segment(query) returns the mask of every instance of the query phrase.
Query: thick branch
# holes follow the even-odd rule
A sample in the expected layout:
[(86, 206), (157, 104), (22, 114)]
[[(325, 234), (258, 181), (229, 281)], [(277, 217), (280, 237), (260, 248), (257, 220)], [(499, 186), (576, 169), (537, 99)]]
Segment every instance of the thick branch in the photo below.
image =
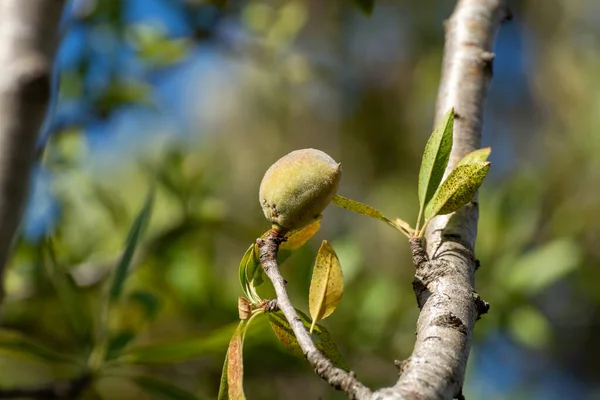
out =
[[(450, 399), (460, 396), (475, 322), (481, 312), (487, 311), (487, 306), (474, 291), (474, 272), (475, 268), (474, 247), (477, 229), (478, 211), (477, 203), (473, 202), (455, 214), (437, 217), (430, 224), (426, 233), (427, 251), (423, 249), (419, 239), (410, 240), (417, 272), (413, 284), (421, 312), (417, 325), (417, 336), (413, 353), (405, 363), (395, 388), (405, 399)], [(493, 45), (496, 33), (502, 21), (509, 16), (504, 0), (460, 0), (447, 24), (442, 76), (436, 108), (436, 121), (440, 120), (447, 110), (454, 106), (456, 116), (452, 154), (446, 175), (463, 155), (480, 147), (485, 104), (492, 75)]]
[(315, 369), (317, 374), (335, 388), (343, 391), (352, 399), (371, 399), (372, 393), (368, 388), (358, 381), (353, 373), (345, 371), (337, 367), (317, 349), (309, 334), (295, 310), (290, 300), (285, 286), (286, 282), (280, 273), (277, 258), (278, 251), (282, 238), (274, 231), (270, 231), (264, 239), (258, 241), (261, 262), (263, 269), (273, 284), (277, 297), (277, 303), (290, 325), (306, 358)]
[(42, 124), (50, 95), (50, 81), (53, 59), (56, 47), (58, 28), (63, 4), (63, 0), (1, 0), (0, 5), (0, 196), (0, 299), (2, 294), (3, 270), (8, 258), (15, 233), (19, 224), (27, 197), (37, 135)]
[(0, 389), (0, 399), (14, 399), (23, 398), (36, 399), (53, 400), (51, 399), (61, 400), (75, 399), (86, 389), (91, 382), (92, 378), (89, 374), (85, 374), (70, 381), (56, 382), (36, 387), (26, 388), (4, 389)]

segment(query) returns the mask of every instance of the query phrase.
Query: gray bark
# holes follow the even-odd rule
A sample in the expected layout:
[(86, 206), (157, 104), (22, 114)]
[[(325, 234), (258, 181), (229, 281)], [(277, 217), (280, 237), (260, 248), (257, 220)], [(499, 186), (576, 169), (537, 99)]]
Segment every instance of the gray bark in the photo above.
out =
[(63, 0), (0, 0), (0, 7), (0, 299), (2, 298), (4, 269), (9, 257), (15, 235), (26, 203), (32, 167), (34, 160), (36, 138), (42, 124), (50, 96), (51, 71), (58, 37), (58, 28), (63, 4)]
[[(426, 232), (426, 253), (417, 240), (410, 241), (417, 270), (413, 284), (421, 312), (417, 324), (417, 337), (412, 356), (402, 364), (401, 375), (395, 387), (405, 399), (450, 399), (461, 396), (474, 325), (479, 315), (487, 311), (489, 305), (481, 300), (474, 290), (474, 275), (476, 263), (474, 248), (477, 231), (478, 211), (477, 200), (455, 213), (437, 217), (430, 223)], [(450, 161), (446, 172), (446, 176), (464, 155), (481, 147), (483, 118), (489, 85), (492, 77), (493, 45), (500, 23), (510, 16), (505, 0), (460, 0), (446, 26), (446, 37), (441, 81), (436, 107), (436, 124), (452, 106), (455, 110), (454, 140)]]

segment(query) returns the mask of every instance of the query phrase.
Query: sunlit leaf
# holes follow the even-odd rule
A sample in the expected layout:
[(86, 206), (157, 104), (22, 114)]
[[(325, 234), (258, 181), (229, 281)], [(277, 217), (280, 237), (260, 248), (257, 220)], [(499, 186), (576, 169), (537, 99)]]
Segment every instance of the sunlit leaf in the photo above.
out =
[(371, 15), (374, 8), (375, 2), (375, 0), (353, 0), (353, 1), (360, 10), (365, 14), (370, 16)]
[(0, 329), (0, 352), (5, 353), (12, 356), (29, 359), (35, 359), (55, 363), (74, 363), (76, 358), (50, 348), (16, 331)]
[(442, 215), (451, 213), (457, 210), (472, 200), (487, 174), (490, 167), (490, 162), (480, 162), (471, 164), (462, 165), (455, 168), (441, 185), (430, 202), (429, 202), (424, 214), (426, 221), (437, 215)]
[(409, 224), (399, 218), (397, 218), (393, 221), (384, 216), (381, 212), (374, 208), (365, 204), (345, 197), (340, 195), (337, 195), (333, 198), (332, 203), (340, 207), (356, 213), (368, 216), (385, 222), (389, 225), (399, 230), (409, 236), (413, 230)]
[[(290, 325), (281, 311), (268, 313), (270, 325), (273, 331), (282, 344), (293, 354), (302, 357), (303, 353), (293, 332)], [(315, 324), (313, 331), (312, 338), (316, 346), (326, 357), (332, 361), (335, 366), (347, 370), (349, 369), (347, 364), (343, 358), (327, 329), (321, 325)], [(310, 318), (299, 310), (296, 310), (306, 329), (309, 329), (311, 322)]]
[(325, 318), (333, 313), (341, 300), (343, 292), (343, 278), (341, 266), (338, 258), (334, 250), (328, 242), (324, 240), (318, 252), (313, 272), (309, 293), (309, 309), (313, 321), (310, 330), (311, 334), (317, 321)]
[(320, 215), (317, 220), (299, 230), (289, 233), (288, 239), (279, 246), (278, 261), (282, 265), (293, 253), (293, 252), (303, 246), (320, 228), (320, 221), (322, 217)]
[(143, 376), (133, 377), (132, 379), (140, 388), (144, 390), (155, 399), (174, 400), (197, 400), (197, 397), (190, 393), (170, 383), (151, 377)]
[(313, 237), (316, 232), (320, 229), (320, 221), (322, 217), (320, 215), (319, 218), (310, 224), (296, 231), (291, 232), (288, 237), (286, 241), (281, 244), (280, 250), (295, 250), (303, 246), (309, 239)]
[(457, 165), (457, 166), (487, 161), (488, 158), (491, 152), (491, 147), (485, 147), (487, 148), (482, 148), (474, 151), (468, 154), (461, 159)]
[(384, 221), (389, 221), (381, 212), (372, 207), (357, 201), (338, 195), (333, 198), (332, 203), (342, 208), (361, 214)]
[(579, 264), (581, 257), (581, 251), (579, 245), (573, 240), (569, 238), (560, 238), (535, 249), (527, 253), (518, 259), (511, 267), (503, 277), (504, 284), (508, 290), (533, 294), (537, 293), (568, 274), (574, 270)]
[(130, 229), (124, 250), (120, 260), (115, 270), (110, 290), (110, 300), (114, 301), (118, 299), (122, 291), (127, 274), (128, 274), (130, 265), (140, 238), (150, 218), (152, 206), (154, 198), (154, 191), (152, 188), (148, 193), (143, 207), (136, 218)]
[(67, 315), (70, 323), (76, 335), (87, 343), (91, 337), (91, 321), (85, 308), (85, 304), (81, 295), (71, 275), (67, 274), (65, 270), (58, 265), (53, 246), (52, 240), (48, 239), (43, 247), (42, 252), (43, 265)]
[(454, 112), (451, 108), (444, 116), (430, 137), (425, 147), (419, 174), (418, 189), (418, 194), (420, 210), (424, 210), (434, 195), (443, 178), (444, 173), (448, 163), (452, 147), (453, 134)]

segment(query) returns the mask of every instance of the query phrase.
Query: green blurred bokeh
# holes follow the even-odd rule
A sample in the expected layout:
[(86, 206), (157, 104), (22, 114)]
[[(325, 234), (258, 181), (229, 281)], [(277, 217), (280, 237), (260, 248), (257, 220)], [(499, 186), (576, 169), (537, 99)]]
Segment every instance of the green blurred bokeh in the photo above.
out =
[[(79, 26), (110, 31), (144, 68), (170, 76), (182, 73), (178, 66), (195, 64), (198, 51), (209, 47), (212, 57), (201, 73), (187, 75), (183, 89), (165, 96), (176, 96), (191, 121), (183, 134), (173, 133), (173, 126), (157, 127), (135, 121), (117, 133), (108, 131), (105, 145), (90, 137), (88, 123), (74, 123), (55, 132), (46, 147), (40, 167), (48, 177), (46, 194), (33, 190), (33, 196), (51, 196), (58, 202), (49, 231), (56, 253), (57, 267), (74, 280), (81, 297), (70, 299), (50, 277), (42, 256), (45, 237), (20, 239), (8, 271), (1, 332), (17, 331), (63, 354), (74, 354), (83, 365), (93, 345), (105, 284), (121, 253), (129, 230), (153, 180), (157, 185), (152, 218), (134, 259), (122, 301), (113, 307), (108, 320), (113, 354), (122, 354), (84, 396), (90, 399), (155, 398), (132, 384), (131, 376), (150, 375), (172, 383), (204, 399), (216, 398), (224, 355), (237, 321), (238, 263), (247, 248), (268, 226), (257, 201), (261, 176), (274, 161), (292, 150), (309, 147), (321, 149), (343, 164), (342, 195), (370, 204), (389, 216), (414, 221), (417, 215), (416, 183), (422, 150), (430, 132), (443, 48), (442, 20), (450, 14), (453, 2), (378, 0), (372, 17), (365, 17), (348, 1), (233, 1), (221, 10), (202, 1), (166, 2), (166, 7), (185, 7), (190, 16), (209, 11), (220, 16), (214, 26), (172, 35), (155, 20), (130, 21), (117, 12), (123, 5), (116, 1), (89, 2), (96, 6), (73, 16)], [(597, 358), (600, 315), (598, 227), (600, 223), (600, 160), (599, 8), (594, 0), (568, 2), (529, 0), (513, 4), (514, 20), (503, 28), (499, 38), (494, 83), (488, 107), (484, 145), (492, 145), (492, 172), (480, 191), (480, 220), (476, 254), (482, 265), (476, 274), (477, 290), (493, 308), (476, 326), (474, 348), (465, 388), (466, 398), (550, 398), (539, 394), (549, 365), (560, 377), (555, 380), (579, 387), (573, 398), (592, 399), (599, 389), (600, 365)], [(339, 256), (344, 272), (345, 296), (335, 313), (323, 322), (362, 381), (374, 388), (393, 384), (398, 374), (392, 361), (410, 356), (418, 312), (411, 284), (413, 271), (406, 238), (385, 224), (330, 206), (324, 213), (321, 230), (282, 267), (295, 306), (306, 310), (311, 267), (322, 239), (329, 240)], [(295, 357), (279, 344), (263, 317), (251, 326), (244, 348), (245, 390), (250, 399), (344, 398), (315, 376), (305, 361)], [(155, 79), (116, 75), (93, 99), (85, 89), (90, 59), (61, 73), (61, 101), (85, 101), (102, 123), (117, 118), (141, 118), (130, 109), (140, 107), (161, 116)], [(0, 354), (0, 387), (27, 386), (75, 376), (82, 367), (45, 361), (21, 351), (3, 349)], [(486, 352), (485, 342), (498, 337), (511, 344), (527, 366), (523, 379), (499, 384), (485, 363), (504, 363)], [(144, 346), (157, 346), (149, 353), (138, 350)]]

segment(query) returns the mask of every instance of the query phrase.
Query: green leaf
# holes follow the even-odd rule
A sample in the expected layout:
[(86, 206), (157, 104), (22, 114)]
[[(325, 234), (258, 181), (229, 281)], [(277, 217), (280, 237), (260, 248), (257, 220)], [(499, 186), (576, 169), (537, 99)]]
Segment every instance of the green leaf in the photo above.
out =
[[(170, 364), (187, 361), (209, 354), (217, 354), (225, 348), (230, 340), (232, 333), (239, 324), (235, 323), (224, 327), (207, 334), (195, 335), (191, 337), (184, 337), (151, 344), (142, 346), (133, 346), (126, 349), (118, 359), (120, 363), (127, 364)], [(258, 324), (248, 333), (249, 337), (259, 337), (265, 333), (266, 326)]]
[(358, 8), (365, 14), (369, 16), (371, 15), (374, 8), (375, 2), (375, 0), (353, 0), (353, 1)]
[(58, 265), (51, 237), (48, 239), (42, 249), (42, 263), (66, 313), (70, 324), (75, 334), (86, 343), (89, 343), (91, 339), (91, 330), (92, 324), (87, 312), (84, 308), (84, 301), (79, 290), (72, 277), (62, 268)]
[(228, 354), (226, 354), (222, 370), (218, 395), (217, 400), (228, 400), (229, 387), (228, 384), (228, 373), (227, 375), (228, 367)]
[(123, 288), (125, 280), (129, 271), (129, 268), (135, 252), (136, 247), (143, 232), (150, 218), (152, 206), (154, 198), (154, 187), (148, 193), (143, 207), (136, 218), (130, 229), (123, 254), (115, 270), (109, 294), (110, 301), (115, 301), (119, 298)]
[[(292, 329), (287, 320), (281, 311), (268, 313), (270, 325), (273, 331), (282, 344), (293, 354), (303, 358), (303, 353), (294, 334)], [(321, 325), (316, 324), (313, 331), (312, 338), (317, 348), (328, 358), (332, 361), (334, 365), (345, 370), (350, 370), (333, 339), (327, 329)], [(309, 329), (311, 325), (311, 321), (309, 317), (298, 309), (295, 309), (302, 321), (305, 328)]]
[(256, 277), (256, 276), (260, 274), (261, 268), (257, 253), (257, 246), (253, 242), (247, 250), (241, 260), (239, 267), (239, 278), (244, 294), (253, 302), (258, 302), (262, 300), (256, 291), (256, 286), (252, 284)]
[(454, 112), (451, 108), (444, 116), (430, 137), (425, 147), (419, 174), (418, 190), (418, 194), (420, 209), (420, 214), (426, 207), (436, 191), (443, 178), (444, 173), (448, 163), (452, 147), (453, 135)]
[(457, 165), (457, 166), (476, 163), (479, 162), (486, 162), (491, 152), (491, 147), (485, 147), (487, 148), (482, 148), (474, 151), (468, 154), (461, 159)]
[(309, 293), (309, 308), (312, 319), (312, 323), (310, 330), (311, 335), (317, 321), (325, 318), (333, 313), (341, 300), (343, 292), (343, 280), (342, 269), (338, 258), (334, 250), (328, 242), (324, 240), (318, 252), (313, 272)]
[(140, 388), (144, 390), (155, 399), (174, 400), (197, 400), (196, 396), (170, 383), (162, 381), (152, 377), (142, 376), (132, 378), (132, 381), (136, 383)]
[(75, 357), (58, 352), (27, 337), (19, 332), (5, 329), (0, 329), (0, 352), (5, 352), (11, 355), (30, 359), (34, 359), (54, 363), (72, 363), (76, 362)]
[(488, 162), (477, 162), (479, 163), (467, 164), (456, 167), (449, 175), (446, 180), (442, 183), (432, 199), (428, 204), (424, 214), (426, 222), (437, 215), (442, 215), (452, 213), (472, 200), (479, 187), (488, 173), (491, 164)]
[(504, 283), (507, 289), (512, 291), (523, 292), (534, 295), (565, 276), (577, 268), (581, 259), (581, 251), (580, 247), (573, 239), (567, 238), (560, 238), (533, 250), (520, 257), (503, 276)]

